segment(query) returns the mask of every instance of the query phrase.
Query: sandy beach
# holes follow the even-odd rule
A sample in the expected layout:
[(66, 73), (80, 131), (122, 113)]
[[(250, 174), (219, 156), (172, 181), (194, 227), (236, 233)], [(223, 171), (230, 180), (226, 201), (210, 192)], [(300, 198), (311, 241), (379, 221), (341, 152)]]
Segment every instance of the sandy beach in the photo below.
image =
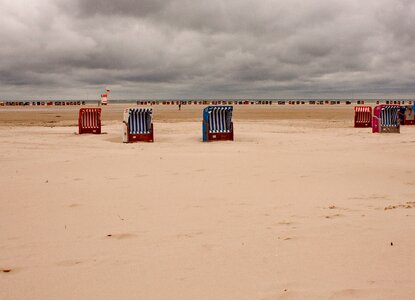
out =
[(402, 126), (400, 134), (372, 134), (370, 129), (353, 129), (353, 106), (234, 106), (235, 142), (201, 143), (201, 106), (162, 106), (154, 106), (155, 143), (122, 144), (121, 133), (122, 105), (103, 107), (103, 135), (77, 135), (78, 108), (0, 108), (0, 299), (236, 299), (240, 300), (303, 299), (415, 299), (415, 291), (415, 126)]

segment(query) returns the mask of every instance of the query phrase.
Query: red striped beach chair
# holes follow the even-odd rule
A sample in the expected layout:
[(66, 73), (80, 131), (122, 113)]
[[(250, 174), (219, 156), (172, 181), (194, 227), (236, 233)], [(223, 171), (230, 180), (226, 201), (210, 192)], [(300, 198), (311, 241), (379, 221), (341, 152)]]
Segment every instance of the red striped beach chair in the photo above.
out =
[(354, 128), (371, 127), (372, 125), (372, 108), (369, 106), (355, 106), (354, 109), (355, 113), (354, 120)]
[(89, 133), (96, 134), (100, 134), (101, 132), (101, 108), (81, 108), (79, 111), (78, 124), (79, 134)]

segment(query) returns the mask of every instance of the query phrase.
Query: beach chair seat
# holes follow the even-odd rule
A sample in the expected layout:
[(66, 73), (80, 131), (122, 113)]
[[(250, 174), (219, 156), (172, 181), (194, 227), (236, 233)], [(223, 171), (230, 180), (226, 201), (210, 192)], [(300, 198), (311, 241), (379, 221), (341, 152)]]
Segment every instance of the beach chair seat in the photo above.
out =
[(207, 106), (203, 111), (202, 136), (204, 142), (209, 141), (234, 140), (234, 134), (232, 118), (233, 106)]
[(123, 143), (140, 142), (154, 142), (154, 131), (152, 119), (152, 108), (128, 108), (124, 110), (123, 117)]
[(372, 133), (400, 133), (400, 124), (399, 117), (400, 105), (379, 105), (374, 108), (374, 114), (372, 122)]
[(100, 134), (101, 132), (101, 108), (82, 108), (79, 110), (78, 125), (78, 130), (79, 134), (91, 133), (94, 134)]
[(354, 127), (357, 128), (372, 127), (372, 108), (369, 106), (355, 106), (354, 109), (355, 113), (354, 120)]

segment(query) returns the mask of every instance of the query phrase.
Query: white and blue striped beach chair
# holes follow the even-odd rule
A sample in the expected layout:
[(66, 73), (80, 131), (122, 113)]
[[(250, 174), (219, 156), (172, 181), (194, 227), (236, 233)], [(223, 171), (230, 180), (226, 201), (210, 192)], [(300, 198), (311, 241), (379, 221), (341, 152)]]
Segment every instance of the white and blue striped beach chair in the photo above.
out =
[(125, 143), (142, 141), (145, 142), (154, 142), (154, 131), (152, 119), (152, 108), (128, 108), (124, 110), (123, 119), (123, 142)]
[(399, 117), (400, 105), (379, 105), (374, 108), (374, 114), (372, 124), (372, 133), (400, 133), (400, 122)]
[(234, 134), (232, 118), (233, 106), (207, 106), (203, 111), (203, 130), (202, 134), (203, 138), (203, 141), (228, 140), (234, 140)]

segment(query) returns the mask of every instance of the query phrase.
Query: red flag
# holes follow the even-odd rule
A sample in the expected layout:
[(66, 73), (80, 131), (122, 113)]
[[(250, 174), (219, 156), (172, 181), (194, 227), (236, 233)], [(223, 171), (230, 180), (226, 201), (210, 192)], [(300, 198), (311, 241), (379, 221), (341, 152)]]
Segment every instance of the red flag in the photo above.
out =
[(111, 91), (108, 89), (106, 89), (106, 92), (109, 93)]

